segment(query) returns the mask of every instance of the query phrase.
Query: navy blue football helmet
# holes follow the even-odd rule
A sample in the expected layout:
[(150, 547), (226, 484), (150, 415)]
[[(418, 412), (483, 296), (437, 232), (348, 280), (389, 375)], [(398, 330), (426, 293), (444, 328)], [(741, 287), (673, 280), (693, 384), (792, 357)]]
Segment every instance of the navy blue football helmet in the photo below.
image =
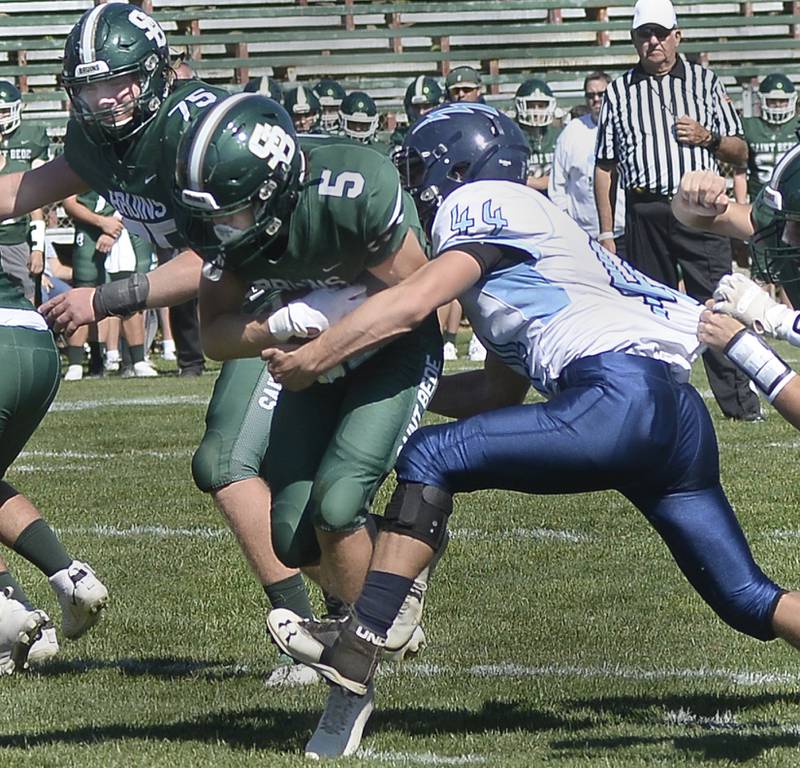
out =
[(428, 230), (439, 206), (447, 195), (464, 183), (479, 180), (503, 180), (526, 184), (529, 145), (517, 124), (509, 117), (490, 106), (478, 103), (459, 102), (442, 106), (426, 114), (408, 131), (403, 144), (394, 157), (403, 185), (413, 197), (423, 226)]

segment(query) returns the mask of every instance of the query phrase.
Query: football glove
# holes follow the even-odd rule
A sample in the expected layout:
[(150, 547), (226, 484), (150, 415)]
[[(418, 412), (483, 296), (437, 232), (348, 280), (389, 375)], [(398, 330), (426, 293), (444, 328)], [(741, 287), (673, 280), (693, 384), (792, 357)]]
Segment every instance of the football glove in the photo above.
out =
[(775, 301), (758, 284), (741, 274), (732, 274), (723, 276), (713, 295), (715, 303), (713, 307), (714, 311), (727, 313), (757, 332), (785, 340), (792, 329), (796, 313), (789, 308)]
[(323, 288), (315, 290), (298, 299), (291, 301), (268, 318), (268, 327), (270, 332), (280, 344), (294, 337), (311, 338), (320, 334), (363, 303), (366, 299), (366, 287), (355, 284), (336, 289)]

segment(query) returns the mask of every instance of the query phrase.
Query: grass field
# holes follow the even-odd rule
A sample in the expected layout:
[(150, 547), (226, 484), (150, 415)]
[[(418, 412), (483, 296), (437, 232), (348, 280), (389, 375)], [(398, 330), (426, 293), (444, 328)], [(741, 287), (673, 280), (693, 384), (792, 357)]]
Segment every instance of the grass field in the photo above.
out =
[[(615, 493), (560, 497), (534, 497), (491, 491), (458, 497), (452, 522), (453, 540), (431, 590), (425, 620), (430, 645), (417, 660), (384, 668), (378, 679), (377, 706), (358, 755), (343, 765), (474, 766), (619, 766), (725, 765), (796, 766), (800, 763), (800, 656), (778, 643), (764, 644), (733, 633), (713, 615), (684, 581), (661, 542), (632, 507)], [(303, 766), (302, 748), (317, 721), (326, 693), (323, 685), (297, 689), (267, 689), (262, 682), (277, 657), (263, 630), (266, 603), (211, 501), (194, 489), (188, 468), (215, 376), (197, 379), (103, 380), (64, 385), (52, 410), (7, 479), (32, 498), (61, 534), (72, 554), (93, 564), (111, 592), (111, 603), (101, 624), (83, 640), (64, 643), (58, 660), (36, 672), (0, 680), (0, 766)], [(767, 423), (743, 424), (725, 422), (709, 400), (718, 428), (726, 487), (763, 569), (784, 585), (800, 587), (800, 527), (796, 467), (800, 436), (772, 411)], [(42, 575), (12, 553), (8, 561), (39, 606), (58, 616), (54, 599)], [(381, 511), (392, 483), (383, 488), (376, 508)], [(702, 391), (709, 389), (699, 368), (695, 380)], [(784, 355), (798, 364), (798, 353), (784, 346)]]

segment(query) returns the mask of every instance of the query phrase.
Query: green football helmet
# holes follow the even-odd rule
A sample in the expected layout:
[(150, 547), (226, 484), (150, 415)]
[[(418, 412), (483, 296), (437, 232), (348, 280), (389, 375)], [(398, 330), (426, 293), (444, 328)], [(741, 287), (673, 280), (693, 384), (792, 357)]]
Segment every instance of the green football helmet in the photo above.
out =
[(751, 216), (756, 230), (750, 242), (753, 274), (770, 283), (786, 284), (800, 280), (800, 145), (796, 145), (783, 156), (774, 169), (772, 177), (753, 203)]
[(323, 78), (312, 88), (320, 103), (321, 107), (320, 127), (326, 131), (334, 131), (338, 129), (340, 125), (339, 110), (345, 95), (345, 90), (337, 81), (329, 78)]
[[(106, 143), (127, 139), (139, 132), (155, 115), (169, 92), (171, 83), (170, 56), (164, 31), (153, 18), (134, 5), (113, 3), (100, 5), (85, 13), (71, 31), (65, 45), (62, 80), (71, 102), (74, 115), (94, 140)], [(124, 88), (126, 80), (131, 80), (132, 97), (121, 104), (115, 103), (109, 107), (101, 107), (100, 102), (107, 97), (109, 90)]]
[(377, 107), (374, 101), (366, 92), (354, 91), (349, 94), (342, 100), (339, 115), (343, 131), (346, 136), (364, 143), (369, 143), (376, 133), (379, 119)]
[(14, 132), (21, 125), (22, 96), (19, 90), (11, 83), (4, 81), (0, 81), (0, 135), (6, 136)]
[(179, 143), (173, 190), (177, 229), (191, 246), (208, 263), (205, 274), (213, 280), (226, 263), (264, 253), (287, 222), (294, 207), (304, 167), (304, 160), (290, 116), (279, 103), (260, 94), (240, 93), (220, 101), (187, 129)]
[(780, 125), (788, 122), (795, 116), (798, 96), (794, 85), (788, 77), (780, 73), (769, 74), (760, 84), (757, 93), (761, 108), (761, 116), (765, 122), (775, 125)]
[(243, 89), (243, 92), (256, 93), (266, 96), (282, 104), (283, 98), (283, 92), (280, 84), (272, 78), (267, 76), (263, 76), (250, 79)]
[(301, 133), (311, 132), (318, 124), (321, 110), (321, 106), (317, 97), (311, 89), (305, 86), (300, 85), (285, 92), (283, 105), (292, 118), (296, 132)]
[(407, 88), (404, 100), (404, 107), (410, 125), (414, 123), (423, 115), (442, 103), (444, 94), (438, 82), (432, 77), (420, 75), (411, 82)]
[(545, 81), (537, 78), (532, 78), (524, 81), (515, 92), (515, 106), (517, 122), (522, 125), (533, 127), (542, 127), (552, 124), (555, 115), (556, 101), (552, 91)]

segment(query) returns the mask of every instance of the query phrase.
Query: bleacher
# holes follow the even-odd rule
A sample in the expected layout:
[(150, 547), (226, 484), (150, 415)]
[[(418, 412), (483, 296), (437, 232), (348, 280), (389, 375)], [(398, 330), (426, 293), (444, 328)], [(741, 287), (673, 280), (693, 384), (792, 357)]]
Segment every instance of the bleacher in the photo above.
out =
[[(634, 0), (608, 5), (608, 0), (473, 0), (382, 2), (371, 0), (216, 0), (212, 8), (207, 4), (186, 7), (192, 0), (141, 0), (166, 29), (172, 46), (190, 54), (195, 68), (204, 80), (233, 87), (254, 75), (271, 74), (282, 80), (316, 81), (322, 75), (338, 78), (347, 89), (361, 88), (373, 94), (383, 111), (399, 110), (405, 86), (418, 72), (444, 76), (452, 67), (469, 63), (485, 72), (489, 101), (506, 107), (520, 80), (527, 74), (544, 75), (559, 97), (560, 105), (568, 107), (579, 99), (582, 77), (598, 67), (617, 74), (636, 62), (628, 31)], [(684, 34), (681, 52), (709, 63), (727, 84), (734, 98), (749, 115), (752, 80), (776, 69), (800, 82), (800, 2), (698, 2), (675, 0)], [(66, 105), (57, 81), (65, 36), (80, 14), (93, 5), (92, 0), (11, 0), (0, 5), (0, 78), (17, 81), (24, 93), (28, 115), (46, 120), (54, 129), (66, 119)]]

